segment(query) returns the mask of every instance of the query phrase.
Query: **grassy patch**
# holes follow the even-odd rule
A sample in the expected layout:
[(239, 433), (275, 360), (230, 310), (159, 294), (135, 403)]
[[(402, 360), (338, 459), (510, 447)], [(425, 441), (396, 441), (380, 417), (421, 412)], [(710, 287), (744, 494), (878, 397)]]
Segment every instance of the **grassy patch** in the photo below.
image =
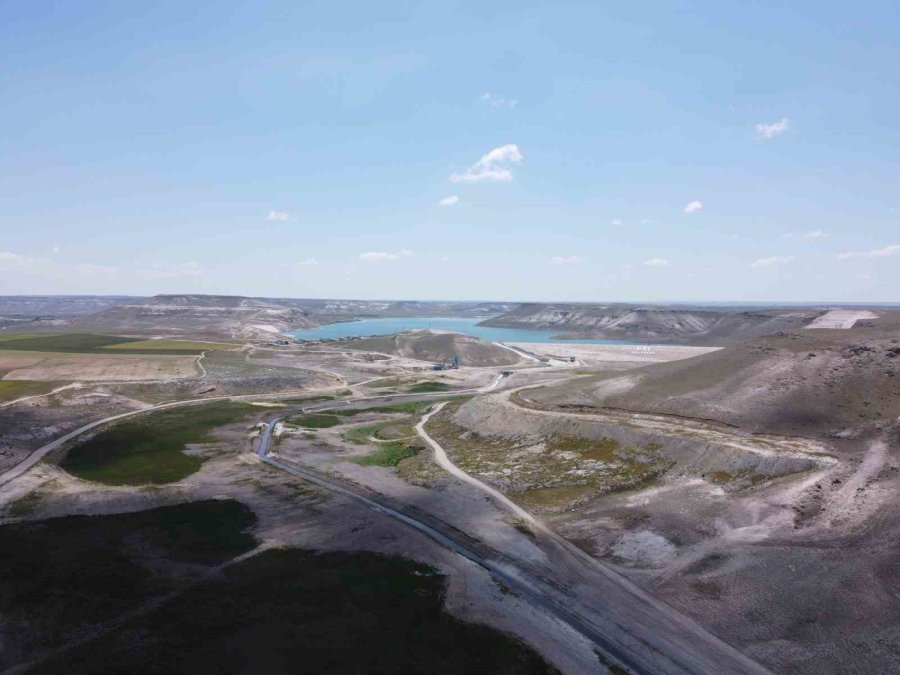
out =
[(594, 439), (567, 435), (527, 438), (479, 435), (455, 424), (451, 419), (458, 405), (453, 403), (429, 420), (427, 431), (446, 448), (452, 460), (463, 470), (493, 484), (511, 498), (527, 508), (555, 511), (569, 510), (609, 492), (635, 488), (653, 480), (671, 467), (674, 463), (660, 454), (658, 446), (626, 447), (613, 438)]
[(397, 466), (401, 461), (415, 456), (423, 449), (421, 446), (413, 445), (397, 441), (379, 444), (378, 448), (367, 454), (362, 456), (351, 458), (353, 462), (362, 466), (370, 466), (393, 467)]
[(414, 393), (419, 393), (442, 392), (452, 389), (450, 385), (444, 382), (428, 381), (426, 382), (419, 382), (407, 388), (407, 391)]
[[(201, 351), (211, 349), (214, 343), (167, 340), (146, 340), (135, 338), (85, 333), (52, 334), (10, 337), (2, 341), (3, 349), (8, 350), (57, 353), (101, 354), (151, 354), (184, 355), (199, 355)], [(234, 345), (223, 345), (217, 348), (230, 348)]]
[(293, 417), (285, 420), (290, 424), (306, 428), (328, 428), (336, 426), (343, 422), (337, 416), (328, 414), (314, 414), (306, 414)]
[(360, 552), (318, 554), (294, 549), (268, 551), (226, 570), (221, 579), (195, 588), (145, 617), (138, 618), (110, 634), (49, 661), (44, 671), (86, 671), (164, 673), (182, 672), (339, 673), (494, 673), (502, 675), (556, 672), (533, 651), (515, 639), (486, 626), (469, 624), (444, 612), (445, 580), (431, 568), (408, 560)]
[(113, 485), (157, 484), (175, 482), (197, 471), (205, 460), (200, 457), (188, 455), (182, 452), (188, 444), (211, 441), (210, 432), (214, 429), (258, 413), (255, 406), (229, 402), (217, 402), (151, 413), (141, 419), (120, 423), (73, 447), (60, 464), (63, 469), (82, 479)]
[(10, 401), (22, 397), (46, 393), (59, 386), (58, 382), (23, 381), (13, 380), (0, 380), (0, 402)]
[(110, 345), (102, 348), (112, 350), (121, 351), (122, 349), (147, 351), (151, 352), (160, 351), (170, 352), (174, 351), (183, 353), (187, 350), (197, 354), (203, 351), (225, 350), (236, 349), (238, 345), (223, 343), (168, 339), (159, 339), (157, 340), (144, 340)]
[(203, 501), (133, 513), (101, 516), (74, 516), (0, 526), (0, 613), (3, 617), (4, 650), (0, 650), (0, 670), (79, 636), (150, 599), (179, 588), (202, 571), (253, 548), (257, 542), (246, 530), (256, 520), (249, 509), (236, 501)]

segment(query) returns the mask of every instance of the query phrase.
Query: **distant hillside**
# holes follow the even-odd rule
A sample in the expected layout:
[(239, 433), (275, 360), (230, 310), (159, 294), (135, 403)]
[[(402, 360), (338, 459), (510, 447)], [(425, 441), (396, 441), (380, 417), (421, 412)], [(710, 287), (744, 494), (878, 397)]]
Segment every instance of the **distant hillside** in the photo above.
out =
[(110, 328), (123, 331), (142, 332), (181, 333), (193, 335), (210, 335), (234, 338), (258, 338), (272, 335), (286, 330), (313, 327), (319, 323), (305, 311), (262, 300), (236, 296), (182, 295), (160, 295), (138, 302), (126, 302), (88, 316), (67, 322), (68, 326), (82, 328)]
[(483, 322), (487, 326), (523, 328), (557, 329), (562, 333), (613, 339), (629, 339), (662, 343), (721, 344), (801, 327), (824, 312), (816, 309), (756, 309), (689, 307), (642, 307), (623, 305), (575, 305), (526, 303), (511, 311)]
[(900, 415), (900, 337), (890, 337), (878, 330), (857, 329), (850, 331), (801, 331), (760, 338), (690, 359), (648, 366), (616, 377), (587, 378), (579, 382), (531, 391), (528, 397), (545, 404), (568, 406), (608, 407), (710, 419), (752, 431), (828, 438), (851, 437), (866, 430), (894, 424)]
[(470, 302), (422, 301), (390, 301), (340, 300), (284, 299), (268, 299), (285, 306), (298, 308), (325, 319), (340, 320), (363, 317), (482, 317), (500, 314), (510, 311), (516, 307), (518, 303), (505, 303), (474, 301)]
[(144, 299), (128, 296), (0, 296), (0, 316), (33, 318), (38, 317), (70, 317), (91, 314), (121, 303), (138, 301)]
[(429, 330), (412, 330), (398, 334), (346, 340), (339, 343), (347, 348), (366, 351), (372, 351), (426, 361), (448, 363), (457, 355), (462, 366), (504, 366), (518, 363), (520, 358), (512, 351), (481, 339), (457, 333)]

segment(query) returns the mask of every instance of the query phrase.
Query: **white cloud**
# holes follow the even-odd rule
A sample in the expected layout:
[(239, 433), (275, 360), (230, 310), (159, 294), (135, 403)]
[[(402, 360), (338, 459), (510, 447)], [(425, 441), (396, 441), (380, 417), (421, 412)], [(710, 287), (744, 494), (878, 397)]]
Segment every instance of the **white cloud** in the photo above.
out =
[(685, 206), (683, 210), (685, 214), (689, 214), (698, 211), (702, 210), (703, 204), (699, 201), (695, 200), (690, 202)]
[(459, 203), (460, 199), (457, 195), (451, 195), (439, 200), (438, 205), (442, 207), (450, 207), (455, 205)]
[(866, 258), (875, 259), (889, 257), (896, 255), (900, 255), (900, 244), (894, 244), (879, 249), (875, 249), (863, 252), (846, 252), (838, 255), (838, 259)]
[(644, 265), (650, 267), (664, 267), (669, 265), (668, 260), (661, 258), (655, 258), (644, 261)]
[(611, 220), (611, 225), (615, 226), (619, 226), (623, 223), (622, 222), (620, 219), (616, 218)]
[(266, 218), (267, 221), (284, 222), (289, 221), (291, 217), (289, 213), (280, 211), (270, 210)]
[(750, 267), (755, 269), (776, 267), (786, 264), (794, 260), (794, 256), (770, 256), (772, 257), (761, 258), (751, 263)]
[(652, 218), (644, 218), (639, 221), (640, 224), (645, 225), (654, 224), (658, 221)]
[(60, 247), (58, 246), (54, 246), (52, 249), (52, 253), (56, 255), (60, 253), (61, 251)]
[(562, 265), (575, 264), (581, 262), (582, 258), (578, 256), (553, 256), (549, 258), (548, 263), (552, 265)]
[(483, 103), (491, 107), (498, 108), (515, 108), (518, 102), (516, 99), (509, 99), (486, 92), (479, 97), (479, 100)]
[(789, 128), (789, 121), (786, 117), (772, 124), (760, 123), (755, 126), (757, 137), (764, 139), (772, 139), (786, 132)]
[(798, 234), (790, 232), (783, 235), (779, 238), (786, 239), (796, 239), (800, 241), (812, 241), (824, 238), (828, 235), (823, 230), (814, 230)]
[(371, 251), (360, 254), (359, 259), (365, 262), (373, 263), (378, 262), (383, 262), (396, 261), (402, 257), (411, 256), (413, 252), (405, 249), (398, 252), (393, 252)]
[(445, 255), (441, 257), (442, 262), (448, 262), (452, 259), (450, 257)]
[(513, 176), (509, 166), (521, 163), (523, 157), (516, 144), (508, 144), (493, 149), (482, 157), (463, 174), (452, 174), (449, 179), (453, 182), (469, 182), (492, 181), (508, 182), (512, 180)]
[(318, 261), (314, 258), (308, 258), (297, 262), (296, 265), (298, 267), (312, 267), (318, 265)]

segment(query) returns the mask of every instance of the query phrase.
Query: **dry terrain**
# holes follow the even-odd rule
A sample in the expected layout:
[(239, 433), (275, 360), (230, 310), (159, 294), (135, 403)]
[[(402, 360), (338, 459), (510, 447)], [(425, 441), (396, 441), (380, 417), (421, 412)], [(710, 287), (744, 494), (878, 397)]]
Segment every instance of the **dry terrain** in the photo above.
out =
[[(479, 650), (521, 659), (520, 671), (604, 672), (622, 655), (652, 672), (716, 672), (706, 659), (718, 651), (741, 671), (883, 673), (900, 669), (900, 617), (896, 608), (900, 483), (900, 313), (878, 309), (873, 316), (741, 310), (668, 339), (681, 342), (690, 333), (708, 345), (739, 324), (746, 340), (723, 340), (722, 348), (654, 345), (492, 344), (453, 334), (426, 331), (313, 345), (275, 344), (265, 333), (241, 332), (265, 307), (228, 303), (196, 331), (163, 328), (39, 340), (60, 351), (0, 350), (0, 537), (32, 542), (5, 560), (10, 580), (30, 566), (30, 555), (46, 556), (35, 538), (40, 531), (92, 532), (92, 520), (65, 528), (49, 519), (71, 516), (113, 516), (93, 557), (118, 561), (103, 573), (121, 572), (121, 598), (74, 613), (66, 591), (51, 591), (60, 612), (34, 613), (8, 592), (0, 634), (5, 667), (32, 660), (57, 673), (62, 662), (89, 663), (100, 653), (126, 668), (134, 645), (175, 640), (164, 628), (194, 605), (228, 616), (211, 598), (248, 597), (253, 569), (282, 569), (268, 551), (365, 552), (404, 558), (426, 566), (397, 579), (440, 574), (438, 613), (501, 630), (495, 648)], [(221, 554), (198, 532), (177, 547), (147, 518), (171, 517), (152, 509), (192, 504), (203, 510), (211, 500), (228, 501), (234, 534), (216, 528)], [(491, 563), (486, 567), (366, 503), (367, 498), (434, 527)], [(310, 631), (307, 626), (287, 639), (273, 619), (264, 630), (276, 651)], [(268, 429), (272, 459), (301, 473), (285, 472), (255, 455)], [(459, 370), (434, 372), (430, 364), (459, 354)], [(441, 446), (453, 471), (439, 463), (423, 432)], [(373, 565), (372, 559), (333, 559), (335, 568)], [(346, 491), (318, 488), (302, 477), (304, 471)], [(270, 604), (246, 606), (263, 622)], [(54, 446), (59, 438), (90, 425), (86, 433)], [(416, 431), (435, 401), (447, 402)], [(188, 323), (203, 313), (191, 299)], [(14, 468), (27, 457), (38, 457), (25, 471)], [(234, 634), (242, 650), (254, 643)], [(214, 332), (225, 345), (209, 346)]]

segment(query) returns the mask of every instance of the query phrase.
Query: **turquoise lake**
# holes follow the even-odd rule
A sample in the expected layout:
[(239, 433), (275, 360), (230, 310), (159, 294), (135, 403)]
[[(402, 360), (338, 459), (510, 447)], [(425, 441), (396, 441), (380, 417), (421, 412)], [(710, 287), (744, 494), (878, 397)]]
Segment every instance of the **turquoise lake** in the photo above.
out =
[(476, 325), (487, 318), (444, 318), (391, 317), (387, 318), (374, 318), (324, 325), (313, 329), (288, 332), (294, 338), (307, 340), (330, 339), (391, 334), (413, 329), (432, 329), (458, 332), (494, 342), (555, 343), (582, 344), (637, 344), (627, 340), (587, 339), (565, 340), (554, 339), (553, 335), (558, 335), (562, 332), (558, 330), (546, 330), (490, 327)]

